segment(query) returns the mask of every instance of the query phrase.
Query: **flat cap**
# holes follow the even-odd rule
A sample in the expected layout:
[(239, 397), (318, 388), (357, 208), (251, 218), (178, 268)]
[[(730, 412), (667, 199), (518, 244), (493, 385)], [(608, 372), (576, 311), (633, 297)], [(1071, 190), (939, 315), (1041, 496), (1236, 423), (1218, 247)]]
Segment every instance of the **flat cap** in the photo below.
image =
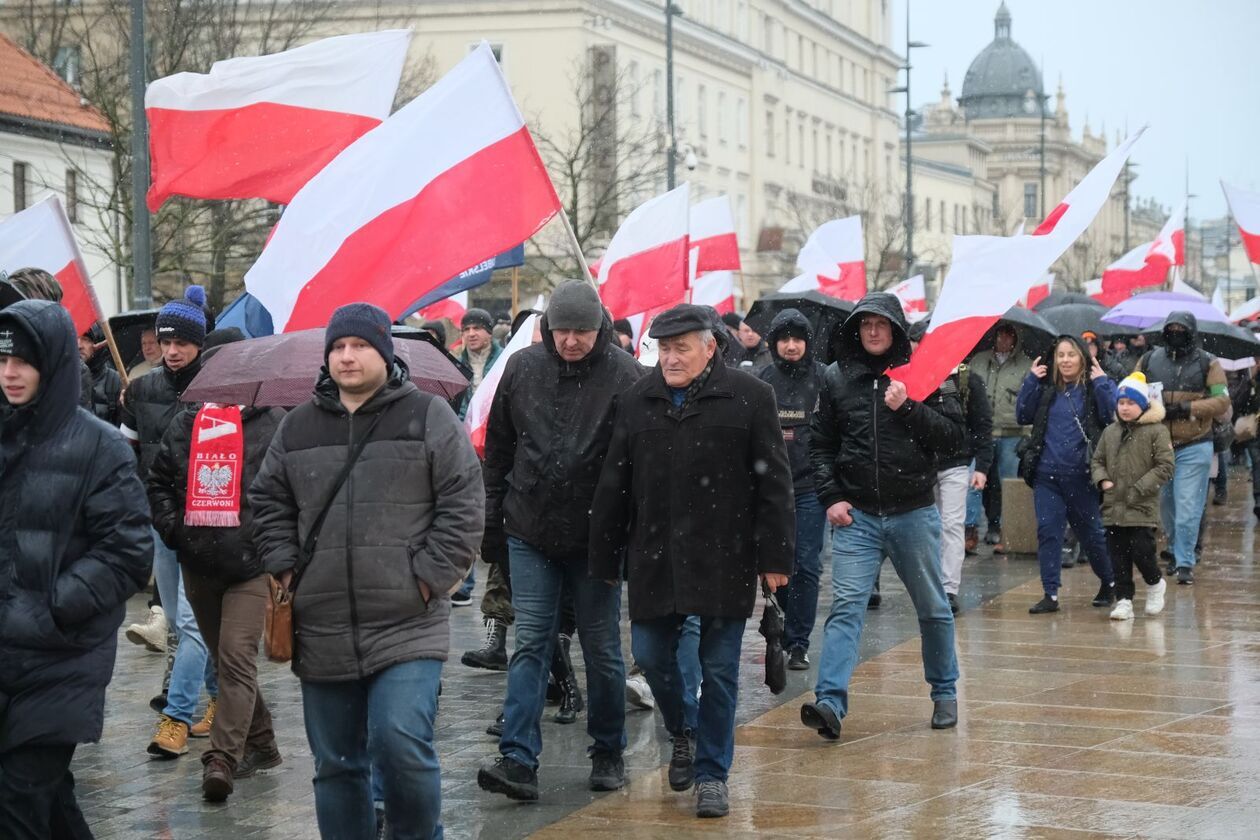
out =
[(649, 337), (656, 339), (668, 338), (692, 332), (714, 329), (715, 325), (708, 308), (700, 305), (683, 303), (676, 306), (659, 315), (652, 323), (649, 332)]

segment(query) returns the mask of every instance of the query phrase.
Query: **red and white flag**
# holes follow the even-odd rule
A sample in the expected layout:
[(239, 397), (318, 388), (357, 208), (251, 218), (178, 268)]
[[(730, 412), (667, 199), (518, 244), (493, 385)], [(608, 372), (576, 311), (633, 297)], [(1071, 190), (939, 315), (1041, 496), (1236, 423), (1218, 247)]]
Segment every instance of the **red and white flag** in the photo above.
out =
[(923, 275), (919, 274), (888, 288), (887, 291), (897, 297), (901, 304), (904, 313), (909, 323), (914, 323), (927, 317), (928, 311)]
[(1142, 129), (1123, 143), (1091, 170), (1031, 235), (1004, 237), (972, 235), (954, 236), (952, 261), (937, 301), (929, 329), (908, 364), (889, 372), (890, 377), (905, 382), (910, 399), (921, 400), (930, 395), (971, 350), (990, 327), (1011, 308), (1090, 225), (1109, 197), (1113, 185)]
[(1030, 309), (1035, 307), (1039, 303), (1047, 298), (1052, 292), (1055, 280), (1055, 273), (1051, 272), (1046, 272), (1039, 281), (1032, 286), (1027, 293), (1021, 300), (1022, 305)]
[(1152, 245), (1147, 257), (1147, 262), (1162, 263), (1168, 267), (1185, 265), (1184, 244), (1184, 229), (1187, 207), (1187, 202), (1184, 200), (1169, 217)]
[(70, 313), (77, 335), (85, 334), (101, 317), (84, 262), (59, 199), (51, 196), (0, 221), (0, 277), (24, 268), (39, 268), (56, 277), (62, 289), (62, 306)]
[(1151, 256), (1156, 244), (1152, 241), (1138, 245), (1104, 269), (1101, 279), (1102, 286), (1099, 292), (1106, 291), (1110, 296), (1121, 295), (1120, 299), (1126, 299), (1136, 289), (1162, 285), (1165, 281), (1170, 263), (1167, 258), (1159, 255)]
[(434, 303), (416, 312), (415, 315), (425, 320), (436, 321), (445, 318), (450, 320), (458, 326), (468, 308), (469, 296), (467, 291), (462, 291)]
[(173, 194), (208, 199), (238, 199), (261, 198), (287, 205), (299, 189), (345, 148), (389, 116), (411, 38), (410, 29), (337, 36), (272, 55), (235, 58), (216, 62), (207, 74), (184, 72), (154, 81), (146, 89), (145, 108), (149, 124), (152, 183), (146, 200), (150, 210), (155, 211)]
[(1126, 288), (1106, 290), (1104, 286), (1105, 281), (1101, 278), (1083, 282), (1083, 288), (1086, 295), (1109, 308), (1131, 297), (1131, 289)]
[(280, 220), (271, 239), (245, 278), (246, 288), (268, 309), (279, 332), (323, 326), (337, 307), (353, 301), (370, 301), (397, 317), (412, 302), (473, 265), (519, 245), (539, 230), (562, 206), (489, 46), (483, 42), (437, 83), (343, 151), (298, 192)]
[(817, 290), (834, 297), (847, 300), (859, 300), (867, 291), (864, 258), (864, 244), (860, 215), (826, 222), (811, 234), (798, 255), (796, 267), (802, 273), (779, 288), (779, 292), (793, 292)]
[(1260, 193), (1245, 190), (1221, 181), (1221, 185), (1231, 212), (1240, 231), (1242, 242), (1250, 262), (1260, 265)]
[(601, 299), (616, 319), (682, 301), (687, 290), (690, 271), (689, 248), (689, 185), (685, 182), (673, 190), (649, 200), (632, 211), (617, 230), (599, 262), (598, 287)]
[[(464, 421), (465, 427), (479, 457), (485, 458), (486, 430), (493, 398), (506, 367), (507, 360), (514, 354), (531, 345), (535, 326), (540, 316), (536, 314), (532, 314), (527, 317), (507, 344), (493, 366), (486, 373), (480, 385), (470, 398)], [(541, 309), (541, 302), (535, 308)]]
[(735, 311), (735, 274), (730, 271), (713, 271), (696, 277), (690, 292), (691, 303), (711, 306), (721, 314), (727, 314)]
[(729, 196), (723, 195), (694, 204), (690, 210), (690, 247), (699, 252), (695, 270), (697, 276), (716, 271), (739, 271), (741, 266), (736, 226)]
[(1260, 317), (1260, 295), (1250, 299), (1228, 313), (1228, 317), (1232, 323), (1239, 323)]

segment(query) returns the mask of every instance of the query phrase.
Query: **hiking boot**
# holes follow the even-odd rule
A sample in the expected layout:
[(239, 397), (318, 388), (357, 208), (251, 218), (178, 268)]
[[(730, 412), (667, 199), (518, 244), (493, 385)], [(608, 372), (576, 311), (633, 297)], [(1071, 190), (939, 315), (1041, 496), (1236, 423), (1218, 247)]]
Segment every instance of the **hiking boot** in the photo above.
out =
[(146, 751), (154, 757), (162, 759), (173, 759), (188, 752), (188, 725), (164, 714), (160, 716), (154, 736)]
[(206, 710), (204, 717), (190, 728), (189, 735), (194, 738), (205, 738), (209, 737), (210, 733), (217, 710), (217, 698), (210, 698)]
[(668, 769), (668, 779), (671, 789), (675, 791), (684, 791), (690, 789), (694, 783), (694, 744), (691, 736), (689, 732), (672, 737), (672, 754)]
[(794, 648), (789, 652), (787, 666), (788, 670), (801, 671), (808, 670), (810, 666), (810, 662), (806, 650), (802, 648)]
[(631, 674), (626, 679), (625, 688), (626, 700), (632, 707), (642, 710), (651, 710), (655, 708), (655, 701), (653, 693), (645, 677), (641, 674)]
[(1098, 593), (1091, 602), (1093, 607), (1101, 607), (1110, 606), (1115, 600), (1115, 595), (1114, 584), (1109, 584), (1104, 582), (1100, 586)]
[(700, 818), (716, 818), (728, 816), (729, 808), (729, 802), (727, 784), (722, 781), (710, 779), (700, 782), (697, 788), (697, 798), (696, 815)]
[(985, 538), (986, 545), (994, 546), (999, 545), (1002, 541), (1002, 536), (1000, 528), (990, 526), (987, 530)]
[(1177, 567), (1177, 583), (1180, 585), (1193, 585), (1194, 581), (1193, 572), (1191, 567)]
[(978, 526), (965, 526), (965, 553), (970, 554), (974, 554), (979, 541)]
[(1114, 621), (1128, 621), (1134, 619), (1134, 613), (1131, 599), (1123, 598), (1117, 601), (1115, 606), (1110, 615), (1110, 619)]
[(952, 614), (957, 615), (960, 611), (960, 605), (957, 593), (947, 593), (947, 598), (950, 608)]
[(494, 722), (487, 727), (486, 734), (490, 735), (498, 739), (502, 738), (504, 730), (504, 712), (500, 711)]
[(1059, 604), (1057, 599), (1046, 594), (1043, 599), (1029, 609), (1029, 614), (1041, 614), (1055, 612), (1059, 611)]
[(589, 788), (593, 791), (612, 791), (620, 789), (625, 786), (625, 776), (624, 763), (621, 755), (602, 751), (595, 751), (592, 755), (592, 768), (589, 778)]
[(825, 739), (832, 740), (839, 740), (841, 731), (841, 723), (839, 717), (827, 706), (820, 703), (806, 703), (802, 705), (800, 715), (802, 724), (814, 730)]
[(269, 744), (260, 748), (253, 748), (247, 747), (243, 758), (237, 765), (233, 774), (234, 778), (249, 778), (278, 767), (284, 762), (276, 744), (273, 739)]
[(1161, 579), (1158, 583), (1147, 587), (1146, 594), (1146, 598), (1144, 611), (1147, 616), (1153, 616), (1159, 614), (1163, 609), (1165, 604), (1166, 582)]
[(945, 729), (954, 728), (958, 723), (957, 701), (952, 699), (942, 699), (934, 701), (934, 711), (930, 723), (931, 729)]
[(221, 756), (217, 754), (208, 754), (204, 760), (202, 787), (204, 800), (217, 803), (225, 801), (234, 789), (232, 769), (227, 761)]
[(509, 799), (520, 801), (537, 801), (539, 797), (537, 775), (536, 771), (506, 756), (499, 756), (491, 760), (487, 760), (478, 771), (477, 781), (480, 788), (489, 792), (505, 794)]
[(163, 653), (167, 652), (167, 637), (168, 623), (163, 608), (159, 606), (152, 606), (144, 622), (129, 625), (125, 634), (127, 639), (137, 645), (142, 645), (148, 650), (155, 652)]
[(508, 660), (506, 649), (507, 625), (498, 619), (490, 618), (485, 621), (486, 631), (486, 640), (483, 648), (475, 651), (466, 651), (461, 657), (461, 663), (469, 667), (497, 671), (506, 671)]

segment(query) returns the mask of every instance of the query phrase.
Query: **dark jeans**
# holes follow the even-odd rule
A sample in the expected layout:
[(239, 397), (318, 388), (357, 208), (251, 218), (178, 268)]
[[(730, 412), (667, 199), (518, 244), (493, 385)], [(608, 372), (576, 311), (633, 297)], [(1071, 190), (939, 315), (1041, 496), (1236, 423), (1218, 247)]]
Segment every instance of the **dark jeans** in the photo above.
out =
[(0, 836), (7, 840), (91, 840), (92, 835), (77, 804), (74, 793), (74, 780), (69, 768), (75, 749), (75, 745), (25, 745), (0, 754)]
[(821, 571), (821, 558), (825, 521), (825, 515), (816, 493), (812, 491), (795, 496), (796, 528), (796, 545), (794, 569), (787, 588), (779, 590), (777, 597), (785, 612), (785, 629), (783, 643), (785, 650), (796, 648), (808, 651), (811, 632), (815, 624), (819, 595), (819, 582)]
[(1157, 584), (1162, 579), (1156, 556), (1155, 528), (1151, 527), (1133, 527), (1107, 526), (1106, 537), (1109, 554), (1115, 573), (1115, 594), (1118, 599), (1132, 600), (1134, 596), (1133, 567), (1137, 567), (1144, 581), (1148, 586)]
[[(740, 655), (746, 618), (700, 617), (699, 657), (702, 675), (698, 720), (693, 734), (696, 739), (695, 770), (697, 782), (712, 780), (726, 781), (733, 757)], [(682, 676), (678, 661), (678, 648), (686, 616), (676, 615), (631, 623), (633, 657), (649, 682), (667, 729), (674, 737), (686, 731)]]
[(1039, 471), (1033, 488), (1038, 540), (1038, 555), (1044, 592), (1050, 596), (1057, 596), (1061, 581), (1062, 548), (1064, 540), (1065, 524), (1070, 524), (1091, 564), (1093, 571), (1103, 583), (1114, 583), (1114, 577), (1102, 528), (1099, 493), (1087, 474), (1069, 475), (1054, 475)]

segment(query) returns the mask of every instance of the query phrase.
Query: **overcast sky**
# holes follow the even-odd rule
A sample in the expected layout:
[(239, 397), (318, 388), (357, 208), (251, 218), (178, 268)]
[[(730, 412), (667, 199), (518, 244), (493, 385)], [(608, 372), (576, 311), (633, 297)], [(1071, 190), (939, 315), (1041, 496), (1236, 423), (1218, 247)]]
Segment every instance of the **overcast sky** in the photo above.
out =
[[(1043, 61), (1046, 93), (1054, 94), (1061, 75), (1072, 132), (1078, 139), (1086, 118), (1096, 134), (1105, 122), (1110, 149), (1117, 129), (1151, 126), (1134, 150), (1133, 159), (1139, 165), (1133, 194), (1172, 206), (1185, 191), (1186, 162), (1189, 158), (1192, 219), (1215, 218), (1225, 214), (1225, 202), (1218, 184), (1219, 178), (1260, 191), (1260, 0), (1006, 0), (1012, 16), (1012, 37), (1037, 61)], [(938, 99), (944, 72), (948, 72), (953, 97), (960, 96), (964, 74), (974, 56), (994, 38), (993, 19), (1000, 0), (894, 0), (894, 49), (904, 54), (906, 3), (911, 3), (911, 38), (931, 45), (914, 51), (912, 86), (915, 106)]]

